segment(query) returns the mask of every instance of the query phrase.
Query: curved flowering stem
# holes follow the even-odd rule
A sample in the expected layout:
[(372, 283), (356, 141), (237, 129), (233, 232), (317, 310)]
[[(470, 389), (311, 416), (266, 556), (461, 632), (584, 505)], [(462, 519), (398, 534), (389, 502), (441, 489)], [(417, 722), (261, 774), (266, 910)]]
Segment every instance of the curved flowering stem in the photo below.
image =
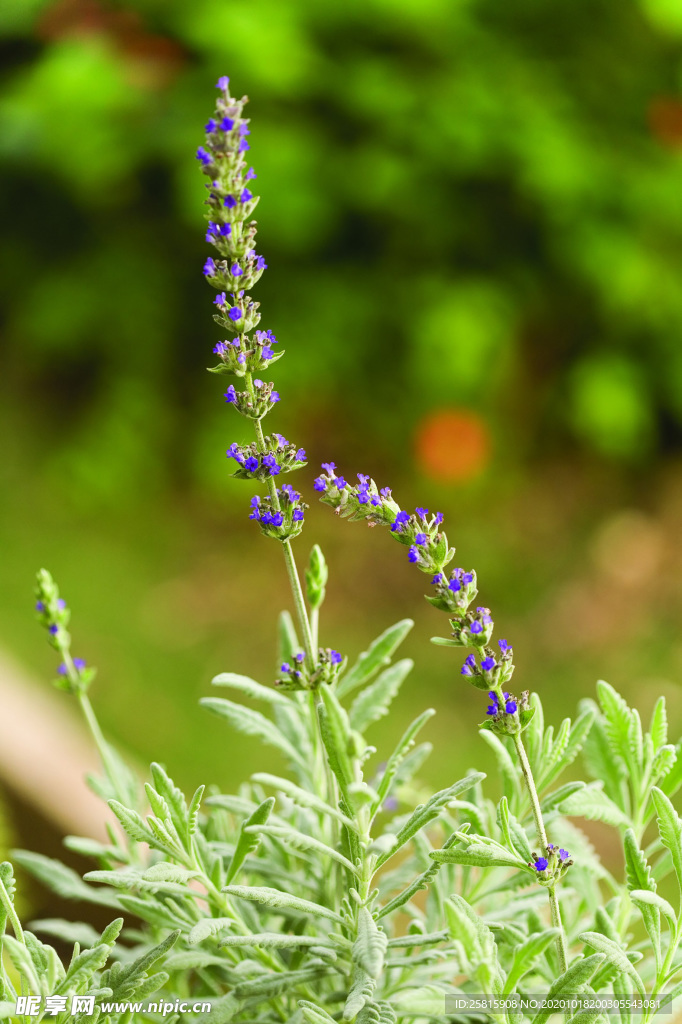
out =
[(455, 555), (441, 526), (443, 519), (442, 513), (431, 514), (427, 508), (419, 507), (411, 515), (394, 501), (390, 488), (379, 489), (369, 476), (358, 474), (358, 485), (353, 485), (337, 474), (335, 463), (325, 463), (314, 484), (322, 502), (331, 506), (339, 516), (353, 520), (364, 520), (371, 526), (388, 526), (392, 537), (408, 549), (407, 561), (431, 576), (432, 593), (426, 599), (436, 607), (450, 614), (451, 638), (433, 638), (440, 645), (470, 648), (474, 651), (466, 657), (460, 672), (476, 687), (488, 692), (487, 720), (482, 727), (500, 735), (512, 736), (531, 807), (540, 851), (528, 865), (536, 869), (538, 882), (548, 889), (552, 925), (558, 929), (557, 952), (562, 974), (568, 967), (566, 941), (557, 893), (557, 884), (572, 863), (567, 851), (549, 843), (531, 766), (522, 739), (522, 733), (535, 712), (529, 705), (527, 692), (516, 698), (507, 688), (514, 671), (512, 646), (505, 640), (500, 638), (497, 651), (490, 645), (494, 626), (490, 608), (472, 605), (478, 593), (476, 573), (462, 568), (447, 571)]
[(213, 351), (220, 359), (210, 372), (234, 375), (246, 385), (242, 391), (230, 383), (224, 396), (227, 403), (253, 422), (256, 438), (254, 445), (231, 444), (226, 454), (238, 464), (234, 476), (267, 483), (267, 497), (253, 496), (249, 518), (258, 522), (263, 533), (282, 542), (286, 566), (304, 644), (306, 665), (309, 673), (316, 671), (318, 656), (291, 542), (302, 530), (306, 504), (289, 484), (278, 488), (274, 478), (305, 466), (306, 452), (276, 433), (265, 436), (261, 422), (281, 398), (273, 385), (259, 376), (284, 354), (273, 349), (277, 341), (272, 331), (256, 330), (260, 321), (259, 305), (248, 293), (268, 266), (255, 249), (256, 221), (251, 218), (260, 198), (252, 193), (250, 183), (257, 175), (247, 164), (249, 121), (242, 114), (247, 97), (238, 100), (230, 95), (229, 80), (225, 75), (217, 81), (218, 95), (214, 116), (205, 124), (206, 143), (197, 150), (197, 158), (210, 180), (207, 185), (208, 227), (205, 240), (216, 248), (219, 258), (208, 257), (203, 269), (206, 280), (216, 289), (214, 320), (234, 336), (217, 344)]

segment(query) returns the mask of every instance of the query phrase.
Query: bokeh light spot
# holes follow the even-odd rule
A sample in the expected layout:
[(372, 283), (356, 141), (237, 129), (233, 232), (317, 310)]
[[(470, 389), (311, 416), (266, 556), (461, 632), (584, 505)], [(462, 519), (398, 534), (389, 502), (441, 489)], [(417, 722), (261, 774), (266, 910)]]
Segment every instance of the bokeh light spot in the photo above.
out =
[(469, 480), (479, 475), (488, 465), (491, 452), (490, 432), (484, 420), (476, 413), (467, 409), (444, 409), (428, 413), (418, 425), (415, 438), (415, 450), (419, 467), (429, 476), (437, 480), (450, 483)]

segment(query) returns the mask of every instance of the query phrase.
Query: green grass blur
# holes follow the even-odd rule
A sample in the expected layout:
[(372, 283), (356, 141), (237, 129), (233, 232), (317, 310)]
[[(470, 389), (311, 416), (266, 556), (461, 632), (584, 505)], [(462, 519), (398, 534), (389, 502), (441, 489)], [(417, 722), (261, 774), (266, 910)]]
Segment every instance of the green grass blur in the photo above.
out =
[[(0, 7), (0, 250), (1, 352), (0, 642), (49, 679), (53, 658), (32, 618), (31, 578), (42, 564), (51, 569), (72, 606), (76, 653), (101, 666), (93, 697), (107, 731), (141, 760), (162, 759), (188, 788), (203, 780), (232, 786), (273, 755), (238, 739), (196, 706), (212, 675), (230, 668), (267, 682), (275, 676), (275, 616), (289, 601), (280, 553), (246, 521), (249, 488), (228, 479), (224, 450), (249, 432), (221, 402), (222, 381), (204, 374), (219, 334), (211, 318), (212, 291), (203, 282), (203, 184), (194, 159), (220, 73), (249, 96), (261, 250), (270, 265), (256, 295), (287, 356), (273, 371), (283, 398), (274, 427), (306, 447), (312, 462), (301, 478), (309, 488), (319, 461), (334, 458), (347, 475), (369, 471), (407, 507), (442, 508), (461, 564), (478, 568), (482, 597), (517, 653), (519, 688), (539, 688), (553, 717), (568, 713), (601, 675), (648, 709), (663, 691), (681, 723), (682, 516), (682, 17), (678, 0), (612, 0), (497, 3), (492, 0), (253, 0), (248, 5), (227, 0), (5, 0)], [(385, 742), (425, 703), (439, 710), (429, 735), (439, 750), (424, 776), (437, 783), (485, 757), (475, 733), (483, 702), (459, 677), (460, 658), (427, 644), (448, 622), (423, 602), (424, 579), (385, 534), (336, 521), (328, 509), (313, 507), (299, 553), (320, 539), (333, 571), (324, 618), (325, 641), (352, 655), (393, 620), (412, 615), (417, 623), (406, 649), (418, 666), (398, 705), (398, 722), (375, 730)]]

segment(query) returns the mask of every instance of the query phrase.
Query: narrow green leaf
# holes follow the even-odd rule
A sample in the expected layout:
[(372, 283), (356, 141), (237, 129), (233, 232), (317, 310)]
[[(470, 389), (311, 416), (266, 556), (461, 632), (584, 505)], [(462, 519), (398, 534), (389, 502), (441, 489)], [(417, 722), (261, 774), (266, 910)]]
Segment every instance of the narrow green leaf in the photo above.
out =
[(57, 860), (39, 854), (21, 850), (13, 850), (11, 855), (14, 862), (22, 867), (49, 889), (65, 899), (83, 901), (120, 909), (116, 895), (108, 890), (94, 888), (86, 884), (78, 873), (67, 867)]
[(510, 852), (499, 846), (492, 847), (486, 844), (474, 842), (468, 845), (444, 850), (431, 851), (430, 856), (437, 864), (458, 864), (483, 867), (511, 867), (520, 870), (530, 871), (527, 864), (516, 857)]
[(579, 940), (595, 949), (599, 953), (605, 954), (606, 962), (611, 964), (620, 972), (629, 976), (642, 997), (646, 997), (646, 989), (638, 973), (620, 946), (611, 939), (597, 932), (590, 931), (579, 934)]
[(426, 723), (436, 712), (432, 709), (427, 709), (413, 721), (404, 734), (388, 760), (385, 770), (377, 790), (378, 798), (372, 807), (372, 814), (375, 814), (379, 807), (381, 807), (390, 789), (392, 781), (396, 775), (403, 760), (414, 745), (416, 735)]
[(346, 712), (328, 687), (321, 687), (322, 703), (317, 707), (321, 735), (331, 770), (337, 779), (342, 794), (346, 803), (350, 804), (348, 790), (354, 778), (353, 768), (350, 753), (351, 741), (350, 726)]
[(616, 827), (629, 825), (629, 818), (605, 793), (600, 783), (593, 783), (571, 795), (559, 805), (558, 810), (564, 815), (581, 817), (591, 820), (599, 820)]
[(560, 999), (564, 995), (574, 995), (580, 993), (607, 957), (602, 953), (596, 953), (590, 956), (576, 960), (567, 971), (552, 983), (547, 994), (547, 1005), (539, 1010), (532, 1019), (532, 1024), (544, 1024), (555, 1012), (553, 1002)]
[(632, 890), (630, 896), (633, 902), (640, 910), (644, 907), (649, 908), (654, 908), (661, 912), (666, 918), (673, 934), (675, 933), (677, 926), (677, 916), (670, 903), (658, 894), (649, 890)]
[(297, 764), (306, 770), (307, 766), (299, 753), (285, 737), (273, 722), (258, 711), (222, 698), (201, 698), (200, 704), (222, 717), (226, 718), (235, 729), (247, 735), (255, 736), (263, 742), (279, 749), (292, 763)]
[(572, 726), (569, 719), (565, 720), (554, 743), (548, 764), (541, 770), (537, 784), (538, 790), (543, 791), (573, 762), (582, 749), (595, 720), (595, 711), (591, 708), (587, 708), (575, 721)]
[(505, 994), (514, 992), (518, 983), (534, 966), (539, 958), (555, 939), (559, 933), (558, 929), (550, 928), (531, 935), (512, 950), (512, 962), (503, 990)]
[(271, 704), (279, 704), (289, 706), (291, 700), (279, 690), (264, 686), (248, 677), (235, 673), (225, 672), (218, 675), (212, 679), (212, 685), (228, 687), (237, 690), (250, 698), (267, 702)]
[(309, 946), (316, 946), (333, 948), (334, 944), (324, 937), (311, 935), (289, 935), (276, 932), (266, 932), (246, 935), (236, 935), (226, 936), (219, 940), (219, 945), (223, 947), (251, 947), (274, 948), (291, 948)]
[(332, 1017), (323, 1009), (306, 1000), (299, 1000), (298, 1005), (302, 1012), (305, 1019), (306, 1024), (336, 1024), (336, 1020)]
[(374, 682), (369, 685), (355, 698), (349, 713), (351, 727), (361, 733), (371, 724), (387, 714), (391, 703), (397, 694), (403, 681), (412, 669), (414, 664), (411, 659), (403, 659), (383, 671)]
[(666, 701), (664, 696), (660, 696), (655, 705), (652, 713), (649, 731), (651, 736), (654, 753), (658, 753), (659, 749), (667, 744), (668, 728), (666, 706)]
[(287, 826), (286, 827), (254, 823), (246, 827), (246, 831), (255, 834), (261, 834), (271, 836), (297, 849), (314, 851), (318, 856), (331, 858), (342, 866), (353, 875), (357, 876), (358, 872), (354, 866), (343, 854), (317, 839), (313, 836), (304, 834)]
[(333, 911), (320, 905), (279, 890), (266, 887), (251, 887), (235, 885), (228, 885), (221, 890), (228, 895), (254, 902), (258, 902), (272, 909), (281, 909), (301, 914), (323, 917), (344, 925), (343, 919)]
[(662, 844), (670, 851), (672, 862), (681, 892), (682, 892), (682, 823), (669, 798), (658, 787), (653, 787), (651, 792), (657, 816), (659, 832)]
[(352, 958), (366, 974), (375, 979), (379, 978), (383, 969), (388, 940), (387, 936), (383, 929), (377, 926), (376, 922), (369, 910), (365, 907), (359, 907), (357, 923), (357, 937), (352, 950)]
[(366, 652), (362, 653), (351, 669), (343, 676), (338, 685), (336, 693), (339, 697), (343, 697), (354, 689), (370, 680), (374, 673), (384, 666), (388, 665), (392, 655), (412, 628), (414, 624), (412, 620), (404, 619), (390, 627), (374, 640)]
[(258, 835), (248, 831), (250, 826), (261, 825), (267, 821), (275, 803), (274, 796), (263, 801), (246, 820), (242, 822), (237, 842), (227, 871), (226, 882), (230, 883), (234, 878), (249, 854), (256, 849), (260, 841)]
[(289, 780), (267, 773), (256, 773), (251, 776), (253, 782), (262, 785), (270, 786), (283, 792), (300, 805), (317, 811), (325, 816), (330, 816), (341, 822), (346, 827), (355, 831), (359, 830), (357, 824), (336, 808), (332, 807), (315, 794), (305, 790)]

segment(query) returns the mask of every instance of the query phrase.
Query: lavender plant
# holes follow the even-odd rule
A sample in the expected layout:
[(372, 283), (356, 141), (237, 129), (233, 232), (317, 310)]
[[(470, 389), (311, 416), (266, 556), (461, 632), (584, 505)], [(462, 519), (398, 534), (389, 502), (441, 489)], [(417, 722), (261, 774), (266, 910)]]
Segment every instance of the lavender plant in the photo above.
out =
[[(662, 1012), (663, 998), (682, 995), (682, 823), (670, 800), (682, 783), (682, 744), (668, 744), (665, 701), (658, 700), (646, 733), (639, 716), (607, 683), (598, 683), (598, 702), (584, 702), (575, 721), (546, 727), (539, 695), (513, 691), (513, 647), (505, 638), (493, 643), (493, 613), (477, 601), (476, 572), (455, 567), (441, 516), (422, 507), (410, 514), (365, 474), (351, 485), (327, 462), (313, 489), (341, 517), (388, 527), (391, 537), (407, 549), (407, 561), (431, 576), (429, 602), (449, 616), (451, 633), (435, 643), (469, 650), (459, 673), (486, 694), (481, 732), (496, 768), (502, 795), (474, 770), (414, 806), (418, 772), (432, 747), (419, 736), (434, 712), (423, 711), (388, 752), (380, 754), (366, 736), (391, 707), (413, 663), (393, 658), (412, 625), (408, 618), (387, 629), (352, 662), (318, 638), (328, 573), (321, 549), (313, 546), (302, 584), (291, 543), (302, 533), (307, 503), (282, 477), (306, 465), (305, 450), (262, 425), (281, 398), (273, 383), (263, 379), (282, 354), (272, 331), (259, 329), (260, 311), (249, 293), (267, 267), (256, 247), (254, 172), (248, 165), (250, 128), (243, 107), (220, 78), (216, 108), (197, 156), (207, 181), (208, 241), (217, 252), (204, 265), (204, 276), (216, 290), (214, 319), (230, 336), (216, 344), (214, 373), (237, 378), (224, 392), (225, 402), (254, 425), (254, 441), (226, 449), (236, 477), (258, 483), (248, 514), (264, 535), (280, 543), (290, 579), (296, 622), (285, 610), (279, 621), (279, 671), (269, 686), (227, 671), (212, 680), (215, 686), (262, 705), (264, 711), (219, 695), (201, 703), (236, 729), (277, 749), (288, 764), (288, 775), (257, 772), (234, 796), (201, 787), (188, 800), (157, 763), (143, 789), (102, 734), (87, 694), (95, 673), (71, 651), (68, 609), (48, 572), (38, 574), (37, 614), (60, 658), (56, 684), (76, 698), (100, 752), (104, 776), (89, 781), (113, 811), (108, 844), (68, 836), (66, 846), (94, 859), (97, 867), (82, 878), (43, 855), (16, 850), (14, 860), (65, 897), (106, 905), (137, 920), (117, 946), (118, 920), (99, 938), (66, 921), (34, 922), (35, 932), (88, 939), (87, 971), (78, 946), (66, 972), (49, 947), (21, 927), (13, 907), (11, 866), (0, 867), (0, 934), (6, 956), (0, 977), (0, 1015), (13, 1017), (18, 996), (95, 995), (94, 1018), (156, 1020), (153, 1009), (102, 1010), (127, 978), (126, 998), (141, 1000), (160, 987), (176, 1018), (193, 1016), (184, 1001), (211, 1000), (210, 1021), (384, 1024), (407, 1021), (475, 1019), (543, 1024), (558, 1008), (572, 1024), (589, 1024), (613, 1014), (624, 1024), (636, 1010), (648, 1022)], [(613, 871), (601, 861), (572, 818), (598, 819), (616, 830), (622, 842), (625, 871)], [(580, 754), (589, 781), (562, 777)], [(163, 957), (163, 971), (148, 976), (148, 967)]]

